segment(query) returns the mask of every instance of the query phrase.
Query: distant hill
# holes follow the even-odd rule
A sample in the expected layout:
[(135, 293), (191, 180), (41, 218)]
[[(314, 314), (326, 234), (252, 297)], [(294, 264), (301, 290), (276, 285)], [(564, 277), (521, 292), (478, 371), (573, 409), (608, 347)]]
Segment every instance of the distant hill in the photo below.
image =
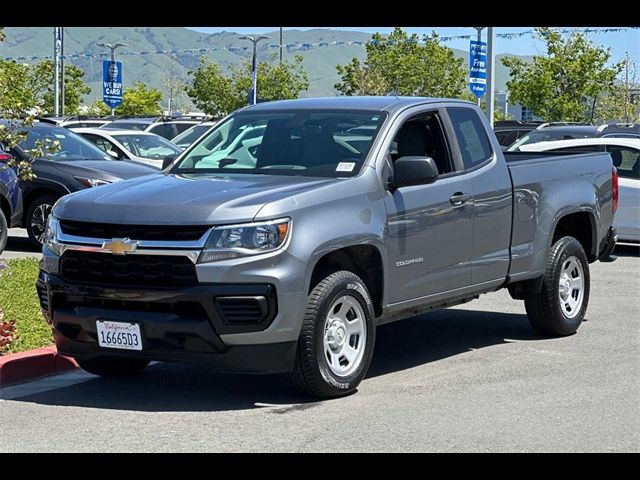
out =
[[(117, 59), (123, 62), (125, 88), (140, 80), (165, 92), (163, 81), (171, 67), (177, 74), (187, 78), (187, 71), (197, 66), (200, 56), (204, 55), (219, 63), (225, 68), (248, 57), (250, 50), (228, 51), (222, 47), (247, 47), (249, 42), (238, 39), (239, 34), (225, 31), (211, 34), (197, 32), (179, 27), (66, 27), (65, 32), (65, 54), (98, 53), (105, 51), (97, 43), (121, 42), (128, 45), (117, 51), (145, 51), (197, 49), (221, 49), (204, 53), (182, 53), (175, 55), (177, 64), (166, 55), (154, 54), (144, 55), (119, 55)], [(354, 57), (363, 59), (365, 55), (365, 46), (342, 44), (284, 51), (284, 59), (289, 59), (298, 53), (304, 57), (304, 65), (309, 74), (310, 88), (303, 96), (324, 96), (337, 94), (333, 86), (339, 79), (334, 66), (348, 62)], [(6, 27), (6, 40), (0, 44), (0, 57), (26, 57), (51, 55), (53, 48), (53, 36), (51, 27)], [(284, 31), (285, 44), (309, 44), (323, 42), (365, 42), (372, 36), (367, 33), (326, 29), (314, 29), (305, 31), (291, 30)], [(66, 60), (85, 70), (85, 78), (93, 91), (84, 101), (89, 103), (101, 95), (101, 58), (78, 58)], [(278, 49), (268, 46), (277, 43), (279, 35), (277, 31), (267, 35), (273, 40), (259, 43), (258, 53), (260, 60), (266, 60), (278, 54)], [(496, 89), (504, 89), (507, 78), (506, 70), (498, 60), (503, 55), (498, 55), (496, 81)], [(468, 52), (454, 49), (455, 54), (468, 61)], [(34, 60), (22, 60), (28, 63)]]

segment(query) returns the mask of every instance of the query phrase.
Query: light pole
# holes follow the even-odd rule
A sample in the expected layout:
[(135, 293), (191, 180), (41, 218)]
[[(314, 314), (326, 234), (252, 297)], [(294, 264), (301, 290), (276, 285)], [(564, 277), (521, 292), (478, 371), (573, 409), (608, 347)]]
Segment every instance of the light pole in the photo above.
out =
[[(115, 50), (120, 47), (124, 46), (128, 46), (126, 44), (119, 42), (118, 42), (114, 44), (113, 45), (109, 43), (97, 43), (97, 46), (109, 48), (111, 52), (111, 62), (115, 64)], [(111, 115), (113, 116), (115, 113), (115, 109), (111, 108)]]
[[(475, 28), (477, 31), (477, 41), (480, 42), (482, 41), (482, 30), (486, 27), (472, 27)], [(478, 97), (477, 100), (477, 105), (480, 106), (481, 104), (481, 97)]]
[(257, 98), (257, 65), (256, 61), (257, 51), (257, 43), (262, 40), (270, 38), (269, 37), (260, 35), (261, 36), (242, 36), (238, 39), (245, 40), (249, 40), (253, 43), (252, 62), (252, 72), (251, 70), (252, 85), (249, 100), (249, 104), (252, 105), (256, 104)]

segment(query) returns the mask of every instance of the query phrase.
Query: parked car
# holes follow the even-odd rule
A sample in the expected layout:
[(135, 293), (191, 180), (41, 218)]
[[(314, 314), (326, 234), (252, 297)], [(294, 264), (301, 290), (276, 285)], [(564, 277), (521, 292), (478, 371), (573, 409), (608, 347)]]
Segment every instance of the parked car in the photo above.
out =
[(182, 149), (185, 149), (194, 143), (219, 122), (216, 121), (204, 121), (189, 128), (171, 139), (170, 141)]
[[(373, 353), (377, 325), (472, 300), (481, 294), (507, 287), (513, 299), (523, 300), (533, 328), (549, 336), (574, 334), (584, 318), (590, 294), (589, 267), (614, 242), (613, 218), (616, 208), (617, 180), (609, 153), (559, 155), (520, 153), (504, 155), (483, 112), (474, 104), (458, 100), (382, 97), (333, 97), (259, 103), (229, 115), (162, 172), (62, 198), (49, 220), (37, 288), (59, 352), (75, 358), (86, 371), (103, 376), (139, 373), (151, 360), (192, 362), (227, 371), (288, 372), (296, 385), (308, 394), (324, 398), (352, 393), (367, 372)], [(264, 126), (251, 148), (234, 151), (234, 162), (210, 163), (206, 158), (228, 148), (229, 141), (258, 126)], [(369, 142), (356, 148), (343, 138), (368, 136)]]
[(563, 140), (565, 141), (545, 142), (522, 146), (520, 151), (541, 152), (565, 152), (569, 153), (608, 152), (611, 156), (619, 177), (619, 208), (616, 213), (613, 225), (617, 228), (618, 241), (625, 242), (640, 242), (640, 139), (630, 138), (604, 137), (606, 138)]
[(135, 130), (125, 130), (90, 128), (71, 129), (117, 160), (129, 160), (147, 164), (158, 168), (162, 167), (163, 159), (170, 155), (177, 155), (183, 150), (169, 141), (153, 133)]
[[(19, 183), (23, 193), (24, 213), (17, 225), (25, 228), (33, 244), (39, 246), (43, 243), (46, 223), (48, 217), (55, 202), (61, 197), (71, 192), (116, 182), (121, 180), (156, 172), (159, 169), (129, 161), (116, 161), (88, 141), (68, 129), (37, 121), (32, 126), (24, 127), (27, 136), (19, 145), (8, 152), (19, 160), (32, 161), (32, 168), (37, 178)], [(47, 139), (60, 141), (60, 148), (55, 154), (48, 154), (43, 158), (33, 160), (28, 151), (38, 147), (36, 143)]]
[(494, 122), (494, 127), (493, 129), (499, 144), (503, 147), (503, 151), (507, 147), (526, 134), (537, 128), (542, 122), (533, 121), (529, 122), (513, 120), (505, 120), (503, 121), (498, 121)]
[(7, 166), (7, 162), (12, 158), (10, 154), (0, 150), (0, 254), (3, 252), (6, 245), (8, 234), (8, 229), (19, 225), (23, 209), (22, 200), (22, 193), (19, 187), (18, 180), (13, 170)]
[(44, 122), (51, 123), (55, 125), (67, 128), (98, 127), (111, 123), (112, 117), (104, 118), (106, 117), (96, 117), (80, 115), (78, 116), (49, 116), (39, 117), (39, 121)]
[(565, 140), (587, 138), (607, 138), (611, 137), (620, 138), (640, 138), (640, 125), (630, 124), (625, 125), (615, 124), (607, 124), (598, 126), (588, 125), (583, 125), (547, 126), (547, 124), (543, 124), (520, 138), (506, 149), (508, 151), (519, 151), (520, 147), (527, 145), (545, 141)]
[(192, 116), (170, 116), (148, 117), (125, 117), (119, 118), (100, 128), (109, 129), (131, 129), (145, 131), (156, 134), (168, 140), (170, 140), (179, 134), (191, 127), (200, 123), (209, 117), (203, 115), (199, 116), (194, 115)]

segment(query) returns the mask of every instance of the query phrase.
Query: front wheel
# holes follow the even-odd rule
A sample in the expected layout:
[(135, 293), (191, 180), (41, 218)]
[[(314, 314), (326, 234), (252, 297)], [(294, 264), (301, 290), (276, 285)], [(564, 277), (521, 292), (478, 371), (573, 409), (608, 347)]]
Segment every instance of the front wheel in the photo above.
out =
[(343, 396), (353, 392), (365, 376), (371, 361), (375, 339), (375, 317), (370, 295), (363, 281), (354, 273), (347, 271), (338, 271), (326, 277), (316, 285), (308, 296), (306, 311), (299, 339), (294, 369), (290, 376), (291, 380), (298, 389), (309, 395), (321, 398), (329, 398)]
[(552, 246), (548, 256), (541, 291), (536, 294), (530, 294), (525, 297), (525, 306), (528, 317), (534, 329), (540, 333), (552, 336), (567, 336), (575, 333), (583, 321), (586, 312), (590, 291), (590, 277), (588, 260), (581, 244), (574, 237), (563, 237)]
[(89, 373), (100, 376), (108, 377), (112, 377), (132, 375), (139, 373), (150, 363), (148, 360), (140, 359), (131, 359), (107, 356), (101, 356), (89, 359), (76, 359), (76, 361), (81, 368)]
[(27, 212), (25, 226), (29, 237), (33, 245), (38, 248), (41, 248), (44, 242), (44, 238), (47, 220), (55, 203), (59, 199), (56, 196), (48, 194), (36, 198), (30, 206)]

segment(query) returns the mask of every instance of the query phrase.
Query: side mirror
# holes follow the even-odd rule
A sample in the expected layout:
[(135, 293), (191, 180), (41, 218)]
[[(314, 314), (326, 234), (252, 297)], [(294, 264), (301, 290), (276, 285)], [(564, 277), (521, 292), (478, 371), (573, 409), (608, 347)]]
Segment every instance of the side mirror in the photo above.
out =
[(106, 153), (115, 159), (118, 159), (118, 153), (116, 151), (112, 150), (108, 150)]
[(430, 157), (410, 156), (405, 156), (397, 159), (394, 163), (394, 179), (390, 186), (397, 188), (407, 186), (419, 185), (432, 183), (438, 178), (438, 170), (434, 160)]
[(168, 155), (163, 158), (162, 168), (160, 169), (164, 170), (170, 166), (177, 157), (179, 155), (175, 154), (170, 154), (172, 155)]

